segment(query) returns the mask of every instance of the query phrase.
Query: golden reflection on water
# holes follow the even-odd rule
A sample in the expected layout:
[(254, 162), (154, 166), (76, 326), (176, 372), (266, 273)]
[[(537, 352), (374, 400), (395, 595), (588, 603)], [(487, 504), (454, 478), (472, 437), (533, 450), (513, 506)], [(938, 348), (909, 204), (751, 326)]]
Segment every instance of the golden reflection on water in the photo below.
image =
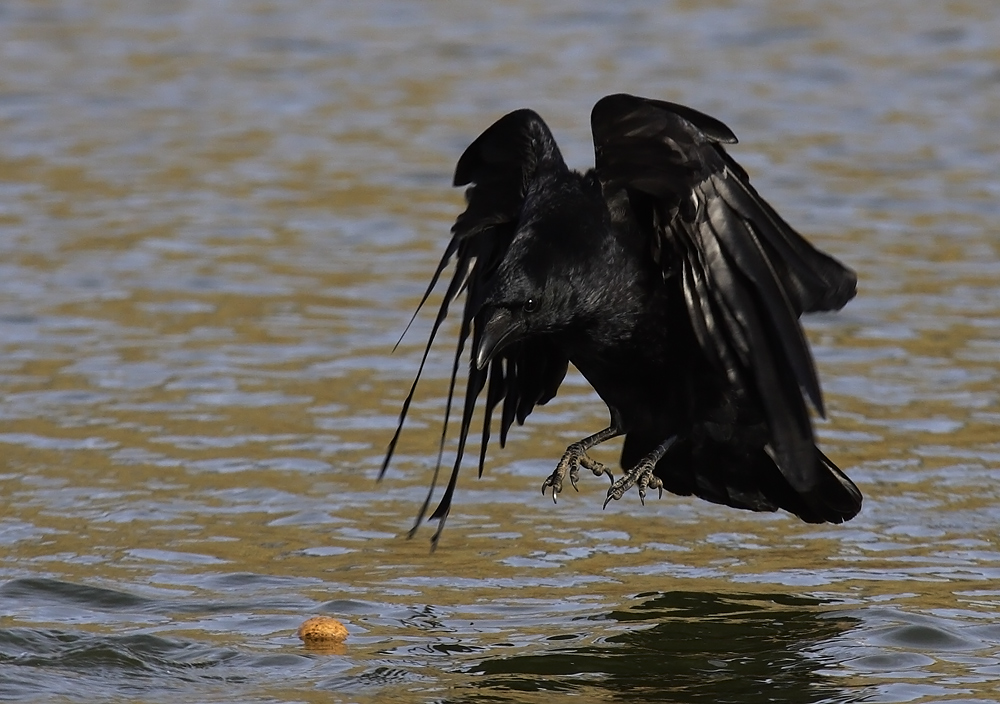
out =
[[(408, 643), (457, 641), (486, 652), (509, 640), (513, 655), (547, 653), (546, 638), (572, 636), (596, 648), (630, 629), (607, 615), (644, 603), (642, 593), (812, 595), (859, 620), (880, 618), (873, 605), (918, 614), (996, 614), (997, 445), (998, 289), (996, 143), (995, 48), (985, 41), (996, 16), (974, 1), (902, 11), (803, 0), (771, 3), (673, 3), (672, 14), (527, 3), (488, 11), (429, 2), (419, 18), (390, 2), (350, 7), (271, 3), (150, 6), (17, 3), (0, 29), (0, 249), (0, 377), (3, 381), (0, 525), (4, 580), (46, 578), (178, 600), (139, 627), (197, 641), (301, 653), (291, 634), (297, 622), (323, 607), (348, 610), (347, 669), (410, 655)], [(462, 198), (449, 188), (452, 165), (466, 144), (502, 111), (531, 104), (550, 121), (573, 166), (590, 163), (587, 115), (596, 97), (623, 89), (682, 101), (719, 115), (741, 135), (735, 153), (780, 212), (860, 273), (859, 297), (842, 313), (808, 322), (830, 413), (819, 429), (826, 452), (855, 478), (867, 496), (862, 516), (845, 526), (807, 526), (782, 515), (753, 515), (669, 495), (641, 506), (633, 494), (601, 511), (605, 484), (588, 476), (554, 506), (539, 488), (567, 443), (604, 426), (605, 408), (577, 378), (490, 455), (483, 479), (468, 468), (438, 552), (428, 552), (432, 525), (405, 539), (433, 471), (451, 352), (446, 342), (433, 354), (392, 469), (380, 485), (374, 479), (429, 327), (425, 314), (391, 354), (424, 288)], [(226, 620), (183, 608), (186, 599), (221, 600), (244, 591), (216, 585), (241, 574), (288, 578), (287, 605)], [(0, 625), (114, 630), (113, 614), (67, 615), (15, 603)], [(864, 667), (847, 665), (857, 644), (828, 635), (823, 643), (846, 692), (882, 682)], [(432, 680), (463, 686), (472, 661), (455, 657), (444, 666), (407, 665)], [(939, 683), (972, 667), (933, 653), (927, 676)], [(436, 625), (419, 632), (421, 609), (441, 609)], [(278, 682), (273, 696), (293, 696)]]

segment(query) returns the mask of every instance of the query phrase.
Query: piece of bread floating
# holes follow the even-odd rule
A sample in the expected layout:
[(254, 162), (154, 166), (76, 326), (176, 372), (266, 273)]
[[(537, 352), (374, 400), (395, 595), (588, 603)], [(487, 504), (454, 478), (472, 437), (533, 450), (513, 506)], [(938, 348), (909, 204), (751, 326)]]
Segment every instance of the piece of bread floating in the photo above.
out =
[(343, 623), (334, 618), (326, 616), (315, 616), (302, 623), (297, 632), (300, 639), (307, 644), (326, 644), (343, 642), (348, 636), (348, 631)]

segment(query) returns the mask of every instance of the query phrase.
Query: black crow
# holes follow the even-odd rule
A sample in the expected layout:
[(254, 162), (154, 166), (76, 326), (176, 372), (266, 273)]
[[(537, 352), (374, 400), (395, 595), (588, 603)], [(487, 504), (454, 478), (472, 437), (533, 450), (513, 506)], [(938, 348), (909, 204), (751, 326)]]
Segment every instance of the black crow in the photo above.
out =
[[(472, 143), (458, 161), (453, 185), (466, 187), (467, 207), (452, 227), (452, 237), (422, 299), (421, 307), (453, 257), (456, 267), (435, 320), (417, 376), (405, 401), (381, 471), (384, 475), (393, 453), (428, 352), (453, 300), (466, 293), (441, 440), (442, 452), (462, 353), (471, 335), (471, 354), (456, 457), (447, 487), (432, 517), (440, 520), (435, 544), (448, 515), (477, 400), (486, 389), (479, 466), (482, 475), (494, 409), (502, 403), (499, 428), (501, 448), (514, 419), (521, 425), (534, 408), (554, 398), (571, 362), (594, 388), (610, 410), (610, 426), (571, 445), (541, 488), (556, 497), (567, 477), (575, 488), (580, 466), (613, 479), (605, 505), (635, 485), (642, 500), (648, 487), (755, 511), (787, 510), (809, 523), (841, 523), (859, 512), (863, 496), (847, 476), (817, 448), (806, 399), (822, 417), (824, 410), (816, 369), (798, 317), (805, 312), (838, 310), (855, 295), (856, 274), (807, 242), (766, 203), (722, 145), (738, 141), (729, 128), (716, 119), (682, 105), (621, 94), (601, 98), (591, 115), (596, 167), (582, 174), (568, 169), (546, 124), (535, 112), (523, 108), (501, 118)], [(610, 470), (587, 454), (594, 445), (623, 434), (622, 475), (616, 482)], [(416, 525), (426, 513), (437, 478), (436, 472)]]

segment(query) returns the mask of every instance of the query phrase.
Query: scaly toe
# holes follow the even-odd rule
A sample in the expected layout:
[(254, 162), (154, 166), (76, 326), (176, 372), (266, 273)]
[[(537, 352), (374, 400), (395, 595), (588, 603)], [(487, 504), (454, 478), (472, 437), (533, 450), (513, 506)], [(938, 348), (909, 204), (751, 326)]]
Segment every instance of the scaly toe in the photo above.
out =
[(648, 485), (649, 488), (658, 489), (659, 495), (662, 500), (664, 486), (663, 482), (656, 476), (651, 474)]
[(557, 494), (562, 491), (562, 479), (559, 475), (558, 469), (544, 481), (542, 485), (541, 490), (543, 497), (546, 493), (546, 490), (551, 487), (553, 502), (556, 503)]
[(570, 482), (575, 491), (579, 491), (577, 484), (579, 479), (579, 466), (575, 465), (570, 469), (569, 476)]
[(604, 503), (605, 508), (611, 500), (620, 500), (624, 495), (627, 489), (631, 487), (634, 481), (630, 481), (631, 477), (626, 475), (617, 481), (612, 483), (607, 492), (607, 497)]

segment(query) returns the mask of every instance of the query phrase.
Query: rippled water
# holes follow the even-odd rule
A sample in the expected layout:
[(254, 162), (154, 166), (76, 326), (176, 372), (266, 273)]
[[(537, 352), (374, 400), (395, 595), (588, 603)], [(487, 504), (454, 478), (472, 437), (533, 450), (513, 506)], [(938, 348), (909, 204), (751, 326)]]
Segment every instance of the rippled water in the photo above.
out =
[[(0, 6), (0, 448), (0, 698), (45, 701), (548, 701), (553, 691), (595, 700), (706, 702), (996, 701), (1000, 696), (1000, 449), (997, 381), (1000, 361), (1000, 19), (993, 0), (851, 2), (847, 0), (496, 3), (117, 0), (9, 1)], [(604, 407), (577, 377), (491, 456), (485, 477), (464, 476), (439, 551), (429, 553), (429, 527), (406, 539), (432, 469), (449, 364), (447, 344), (433, 357), (395, 464), (381, 485), (374, 479), (429, 326), (423, 316), (392, 355), (462, 201), (449, 186), (453, 163), (469, 141), (504, 111), (530, 105), (548, 120), (572, 165), (591, 164), (588, 111), (599, 96), (621, 90), (683, 102), (723, 118), (743, 140), (733, 151), (762, 191), (793, 224), (860, 272), (860, 294), (843, 313), (808, 322), (831, 416), (819, 427), (824, 447), (867, 494), (863, 514), (844, 526), (807, 526), (782, 515), (755, 515), (672, 496), (640, 506), (634, 495), (601, 511), (605, 486), (592, 478), (554, 505), (538, 491), (566, 443), (604, 426)], [(294, 635), (299, 622), (318, 612), (343, 619), (352, 635), (341, 648), (307, 650)]]

